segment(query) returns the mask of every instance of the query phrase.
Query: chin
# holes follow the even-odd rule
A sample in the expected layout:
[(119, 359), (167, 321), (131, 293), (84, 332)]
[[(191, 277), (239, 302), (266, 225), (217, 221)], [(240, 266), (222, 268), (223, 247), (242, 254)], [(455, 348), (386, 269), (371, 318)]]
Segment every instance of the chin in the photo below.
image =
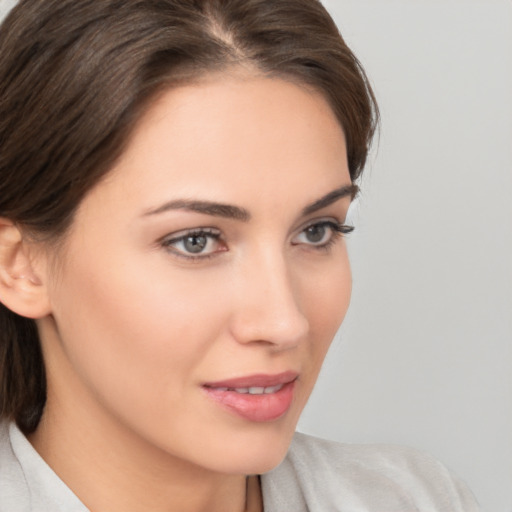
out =
[(223, 443), (220, 452), (215, 456), (216, 464), (221, 463), (217, 470), (224, 473), (249, 475), (256, 474), (262, 474), (272, 470), (280, 464), (286, 455), (294, 434), (294, 427), (278, 428), (282, 426), (270, 423), (266, 425), (259, 425), (256, 431), (235, 433), (230, 439), (228, 443)]
[(280, 464), (286, 456), (294, 435), (297, 423), (303, 408), (302, 401), (294, 403), (290, 409), (281, 417), (272, 421), (256, 422), (248, 421), (232, 416), (227, 423), (221, 422), (217, 429), (214, 421), (210, 426), (209, 437), (195, 435), (195, 439), (202, 438), (202, 445), (196, 453), (209, 459), (206, 465), (215, 470), (223, 473), (238, 474), (262, 474), (272, 470)]
[(285, 457), (288, 451), (289, 443), (278, 446), (267, 446), (264, 448), (259, 447), (256, 449), (244, 449), (239, 451), (237, 455), (229, 456), (225, 456), (220, 467), (216, 464), (215, 469), (219, 472), (227, 474), (238, 474), (251, 475), (267, 473), (279, 465)]

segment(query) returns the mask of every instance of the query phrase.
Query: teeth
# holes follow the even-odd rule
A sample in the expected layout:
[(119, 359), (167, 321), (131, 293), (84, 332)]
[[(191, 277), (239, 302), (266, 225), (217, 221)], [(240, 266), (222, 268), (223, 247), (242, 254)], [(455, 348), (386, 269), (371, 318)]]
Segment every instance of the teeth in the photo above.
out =
[(216, 388), (222, 391), (236, 391), (237, 393), (244, 394), (259, 395), (266, 394), (270, 394), (278, 392), (283, 386), (282, 384), (280, 385), (265, 387), (260, 387), (238, 388)]
[(277, 386), (269, 387), (265, 388), (265, 394), (269, 394), (274, 393), (278, 391), (282, 388), (282, 385), (275, 385)]

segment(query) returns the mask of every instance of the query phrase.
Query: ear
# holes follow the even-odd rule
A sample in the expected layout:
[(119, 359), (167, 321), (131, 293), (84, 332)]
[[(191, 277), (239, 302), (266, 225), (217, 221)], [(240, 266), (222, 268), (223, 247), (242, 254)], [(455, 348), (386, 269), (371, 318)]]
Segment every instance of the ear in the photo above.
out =
[(12, 221), (0, 217), (0, 302), (15, 313), (22, 316), (35, 319), (47, 316), (50, 312), (50, 306), (42, 273), (36, 266), (33, 256), (34, 244), (27, 241), (24, 237), (22, 232)]

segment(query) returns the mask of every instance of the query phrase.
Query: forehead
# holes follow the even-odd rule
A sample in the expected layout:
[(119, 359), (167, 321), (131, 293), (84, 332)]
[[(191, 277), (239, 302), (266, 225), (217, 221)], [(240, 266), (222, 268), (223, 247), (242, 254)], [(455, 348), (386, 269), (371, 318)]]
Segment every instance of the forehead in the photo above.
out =
[(125, 198), (146, 196), (153, 202), (169, 200), (170, 196), (198, 197), (235, 203), (241, 198), (267, 197), (277, 191), (292, 192), (296, 187), (315, 198), (350, 181), (347, 165), (345, 141), (342, 128), (327, 102), (320, 93), (281, 79), (256, 77), (226, 76), (214, 76), (200, 82), (171, 89), (160, 95), (140, 120), (125, 151), (105, 182), (117, 187), (119, 197)]
[(215, 163), (221, 160), (223, 169), (230, 161), (242, 171), (246, 163), (268, 161), (266, 167), (275, 167), (279, 161), (286, 159), (299, 162), (315, 152), (315, 158), (322, 154), (325, 160), (334, 158), (343, 160), (346, 152), (343, 131), (329, 105), (320, 93), (281, 79), (215, 76), (205, 81), (172, 89), (161, 95), (140, 120), (120, 165), (136, 160), (140, 155), (150, 164), (162, 152), (167, 153), (169, 163), (184, 160), (190, 162), (206, 157), (210, 160), (209, 171), (215, 172)]

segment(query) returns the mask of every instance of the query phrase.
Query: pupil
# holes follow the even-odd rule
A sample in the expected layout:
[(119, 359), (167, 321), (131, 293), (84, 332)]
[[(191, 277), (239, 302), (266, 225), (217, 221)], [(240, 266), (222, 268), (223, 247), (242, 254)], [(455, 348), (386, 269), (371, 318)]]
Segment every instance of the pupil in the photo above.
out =
[(207, 244), (207, 237), (198, 235), (198, 236), (194, 235), (186, 238), (184, 242), (184, 245), (187, 251), (191, 253), (199, 253), (203, 251)]
[(325, 226), (312, 226), (307, 229), (306, 234), (308, 241), (312, 242), (313, 243), (317, 243), (323, 240), (326, 230)]

